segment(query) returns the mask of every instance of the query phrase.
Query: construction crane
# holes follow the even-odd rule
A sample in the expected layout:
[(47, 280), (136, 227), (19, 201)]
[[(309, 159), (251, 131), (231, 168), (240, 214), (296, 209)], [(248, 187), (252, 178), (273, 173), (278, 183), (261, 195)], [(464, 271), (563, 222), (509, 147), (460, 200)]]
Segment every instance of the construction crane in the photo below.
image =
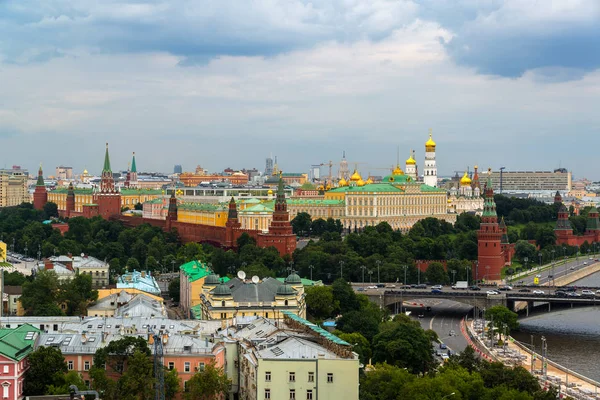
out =
[(154, 376), (156, 381), (155, 384), (155, 400), (165, 400), (165, 394), (164, 371), (163, 350), (163, 346), (162, 337), (159, 333), (155, 333), (150, 327), (148, 331), (153, 338), (154, 352)]
[(330, 183), (332, 180), (332, 172), (333, 162), (330, 160), (329, 162), (325, 162), (318, 164), (311, 165), (312, 168), (317, 167), (328, 166), (329, 168), (329, 173), (328, 178)]

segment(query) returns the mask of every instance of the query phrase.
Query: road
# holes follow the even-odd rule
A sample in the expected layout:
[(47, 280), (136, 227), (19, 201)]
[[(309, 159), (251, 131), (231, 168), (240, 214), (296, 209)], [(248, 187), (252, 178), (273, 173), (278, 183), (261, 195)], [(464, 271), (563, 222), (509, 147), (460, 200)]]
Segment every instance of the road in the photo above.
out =
[[(462, 352), (467, 345), (466, 339), (462, 336), (460, 328), (460, 321), (473, 307), (464, 304), (447, 300), (444, 300), (431, 307), (431, 311), (426, 312), (415, 310), (411, 315), (419, 321), (423, 329), (432, 329), (437, 333), (441, 341), (447, 345), (449, 349), (455, 352)], [(425, 316), (422, 318), (418, 318), (419, 313)], [(452, 330), (454, 331), (454, 336), (449, 336)]]
[[(553, 284), (552, 279), (554, 275), (554, 279), (562, 277), (589, 265), (595, 262), (594, 259), (579, 257), (579, 260), (570, 260), (563, 265), (557, 266), (553, 268), (550, 268), (540, 272), (539, 285), (547, 284)], [(515, 284), (520, 284), (529, 285), (533, 285), (535, 276), (535, 274), (513, 282)], [(536, 269), (532, 269), (533, 274)]]

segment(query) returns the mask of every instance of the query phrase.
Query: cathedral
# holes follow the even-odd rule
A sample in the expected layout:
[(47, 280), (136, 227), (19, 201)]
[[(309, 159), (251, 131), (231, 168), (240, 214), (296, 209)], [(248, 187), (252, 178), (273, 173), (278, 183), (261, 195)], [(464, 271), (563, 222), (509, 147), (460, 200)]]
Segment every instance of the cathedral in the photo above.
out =
[(456, 187), (451, 188), (448, 195), (448, 212), (458, 214), (465, 212), (473, 212), (477, 215), (482, 216), (484, 205), (484, 199), (482, 196), (478, 171), (478, 167), (475, 166), (472, 180), (467, 171), (466, 171), (461, 179), (460, 179), (458, 188)]

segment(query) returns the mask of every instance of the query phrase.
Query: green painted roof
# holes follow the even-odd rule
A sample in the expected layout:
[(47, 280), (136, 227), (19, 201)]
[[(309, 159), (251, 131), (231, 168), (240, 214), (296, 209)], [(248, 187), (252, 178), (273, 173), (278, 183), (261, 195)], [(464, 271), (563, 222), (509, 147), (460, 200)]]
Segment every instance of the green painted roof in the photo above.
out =
[(157, 198), (144, 202), (145, 205), (147, 203), (152, 204), (161, 204), (163, 203), (163, 199), (161, 198)]
[(309, 199), (297, 198), (295, 199), (289, 199), (287, 202), (288, 205), (314, 205), (333, 206), (337, 205), (341, 206), (345, 206), (345, 201), (341, 200), (333, 199)]
[(444, 189), (438, 188), (423, 184), (420, 185), (420, 190), (423, 192), (445, 192), (445, 190)]
[(37, 181), (36, 186), (45, 186), (44, 180), (43, 178), (43, 174), (41, 165), (40, 165), (38, 173), (38, 177)]
[(392, 175), (385, 176), (382, 180), (382, 183), (403, 183), (412, 182), (412, 178), (410, 176), (404, 175), (396, 175), (392, 174)]
[(370, 184), (362, 186), (347, 186), (335, 188), (330, 190), (330, 192), (345, 192), (349, 193), (356, 192), (404, 192), (404, 190), (397, 187), (392, 184), (388, 183), (377, 183), (375, 184)]
[(136, 162), (135, 157), (135, 153), (133, 153), (131, 168), (131, 172), (136, 172), (137, 174)]
[[(313, 281), (309, 279), (301, 278), (302, 285), (305, 286), (321, 286), (323, 285), (322, 281)], [(278, 277), (280, 278), (276, 278), (278, 281), (284, 283), (286, 278)]]
[(241, 199), (240, 202), (246, 204), (259, 204), (262, 202), (258, 199), (254, 198), (249, 198), (251, 199)]
[(122, 188), (120, 192), (121, 192), (121, 195), (126, 195), (124, 196), (131, 195), (159, 195), (163, 194), (162, 190), (154, 189), (128, 189)]
[(284, 177), (300, 177), (304, 175), (304, 173), (295, 173), (291, 172), (293, 173), (282, 173), (281, 176)]
[(106, 145), (105, 157), (103, 169), (103, 172), (111, 172), (110, 159), (109, 160), (108, 142)]
[(187, 263), (180, 266), (179, 268), (182, 273), (187, 276), (189, 281), (192, 282), (205, 277), (211, 273), (207, 265), (199, 261), (191, 261)]
[(183, 203), (178, 205), (178, 210), (201, 211), (224, 211), (228, 209), (225, 206), (220, 204), (200, 203)]
[(1, 354), (15, 361), (19, 361), (26, 357), (33, 349), (37, 335), (42, 331), (29, 324), (24, 324), (14, 329), (0, 329), (0, 354)]
[(282, 311), (283, 315), (287, 317), (306, 326), (312, 330), (316, 333), (320, 335), (334, 343), (345, 346), (350, 346), (350, 344), (327, 331), (317, 325), (310, 322), (288, 311)]
[(267, 205), (262, 204), (258, 204), (239, 211), (241, 213), (260, 212), (273, 212), (273, 208), (272, 208)]
[(201, 320), (202, 318), (202, 304), (197, 304), (199, 305), (192, 306), (190, 309), (191, 313), (193, 318), (197, 320)]
[[(93, 189), (89, 188), (74, 188), (72, 192), (76, 195), (88, 195), (93, 194)], [(69, 193), (68, 192), (68, 188), (64, 188), (63, 187), (52, 190), (50, 193), (65, 194)]]

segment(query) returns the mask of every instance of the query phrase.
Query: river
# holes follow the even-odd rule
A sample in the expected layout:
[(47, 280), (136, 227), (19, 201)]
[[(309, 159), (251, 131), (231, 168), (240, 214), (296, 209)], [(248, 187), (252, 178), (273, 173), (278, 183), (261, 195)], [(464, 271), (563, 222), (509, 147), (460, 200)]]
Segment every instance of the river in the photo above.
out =
[[(600, 307), (586, 307), (558, 311), (527, 318), (520, 320), (521, 331), (513, 333), (516, 340), (529, 344), (533, 334), (536, 351), (540, 352), (542, 334), (547, 340), (548, 356), (551, 360), (592, 379), (600, 382), (600, 370), (599, 366), (600, 360)], [(572, 284), (574, 285), (600, 287), (600, 273), (595, 273)]]

